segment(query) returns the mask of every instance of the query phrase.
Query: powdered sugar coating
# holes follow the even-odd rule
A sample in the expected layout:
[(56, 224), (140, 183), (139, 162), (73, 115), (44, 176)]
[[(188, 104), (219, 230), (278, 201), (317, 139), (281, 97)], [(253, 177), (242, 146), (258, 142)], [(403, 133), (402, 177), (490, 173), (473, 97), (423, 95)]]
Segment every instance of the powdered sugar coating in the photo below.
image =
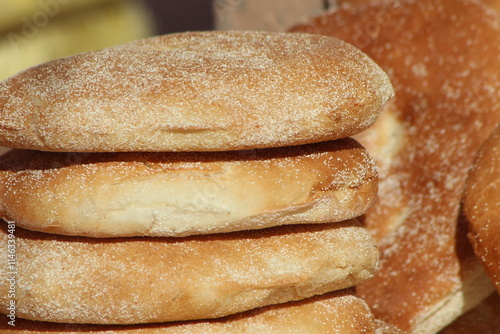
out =
[(0, 158), (0, 217), (14, 221), (24, 228), (51, 233), (96, 237), (151, 236), (182, 236), (254, 229), (287, 224), (314, 223), (329, 223), (357, 217), (365, 212), (376, 201), (378, 181), (377, 174), (373, 161), (364, 148), (353, 139), (347, 138), (329, 142), (280, 148), (223, 152), (166, 152), (155, 153), (143, 152), (121, 153), (57, 153), (23, 150), (13, 150)]
[(77, 55), (43, 64), (25, 71), (0, 84), (0, 146), (56, 151), (210, 151), (282, 146), (323, 141), (345, 137), (361, 131), (373, 123), (384, 104), (393, 92), (387, 76), (376, 64), (354, 47), (333, 38), (304, 34), (251, 32), (219, 32), (214, 31), (171, 34), (130, 43), (119, 47)]
[[(297, 225), (258, 230), (184, 238), (125, 238), (101, 239), (62, 236), (33, 232), (16, 227), (17, 259), (18, 274), (15, 300), (17, 316), (26, 319), (72, 323), (120, 324), (152, 323), (156, 322), (216, 318), (263, 306), (303, 299), (356, 285), (372, 276), (377, 267), (378, 252), (371, 236), (356, 220), (341, 223), (314, 225)], [(9, 303), (8, 290), (10, 285), (3, 279), (0, 283), (0, 303)], [(6, 244), (8, 236), (6, 224), (2, 224), (0, 232), (1, 244)], [(0, 260), (6, 261), (7, 252), (0, 252)]]

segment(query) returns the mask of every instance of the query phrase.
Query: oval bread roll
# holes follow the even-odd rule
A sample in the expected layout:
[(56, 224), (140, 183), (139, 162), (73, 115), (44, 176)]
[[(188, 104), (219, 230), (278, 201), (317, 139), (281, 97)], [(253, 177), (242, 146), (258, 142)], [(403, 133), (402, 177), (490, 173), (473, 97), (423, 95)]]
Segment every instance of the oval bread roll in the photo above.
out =
[(393, 91), (387, 76), (372, 60), (352, 46), (334, 38), (304, 34), (255, 32), (232, 32), (211, 31), (173, 34), (138, 41), (114, 48), (82, 54), (45, 63), (27, 70), (0, 83), (0, 146), (38, 150), (76, 152), (159, 151), (215, 151), (295, 145), (343, 138), (361, 131), (372, 124)]
[[(0, 244), (7, 246), (9, 235), (14, 235), (16, 242), (16, 284), (14, 297), (9, 297), (10, 282), (5, 278), (0, 284), (0, 303), (7, 306), (12, 299), (16, 305), (16, 317), (53, 322), (106, 324), (130, 324), (215, 318), (237, 313), (263, 306), (302, 299), (357, 285), (372, 276), (378, 264), (378, 252), (371, 236), (355, 219), (341, 223), (314, 225), (296, 225), (249, 231), (185, 238), (141, 238), (101, 239), (61, 236), (24, 230), (12, 224), (2, 224)], [(7, 252), (0, 252), (0, 260), (7, 264)]]
[[(95, 325), (65, 324), (30, 321), (16, 318), (14, 330), (3, 321), (0, 325), (3, 334), (52, 334), (56, 333), (75, 334), (81, 333), (106, 334), (124, 333), (129, 334), (222, 334), (229, 333), (252, 334), (283, 334), (287, 333), (328, 334), (349, 334), (372, 333), (374, 329), (374, 320), (370, 310), (364, 301), (354, 295), (348, 290), (342, 290), (311, 298), (278, 305), (273, 305), (218, 319), (184, 322), (162, 323), (157, 324), (120, 326), (116, 325)], [(400, 332), (389, 332), (395, 334)]]
[(497, 290), (500, 294), (500, 124), (494, 131), (487, 141), (483, 145), (479, 152), (468, 180), (464, 202), (464, 212), (469, 223), (469, 237), (476, 253), (485, 267)]
[(24, 228), (51, 233), (97, 237), (137, 236), (182, 236), (260, 228), (285, 224), (326, 223), (354, 218), (364, 213), (374, 203), (377, 193), (377, 176), (374, 164), (364, 148), (351, 138), (337, 141), (283, 148), (226, 152), (188, 153), (161, 153), (71, 154), (21, 150), (13, 150), (0, 158), (0, 216), (13, 221)]

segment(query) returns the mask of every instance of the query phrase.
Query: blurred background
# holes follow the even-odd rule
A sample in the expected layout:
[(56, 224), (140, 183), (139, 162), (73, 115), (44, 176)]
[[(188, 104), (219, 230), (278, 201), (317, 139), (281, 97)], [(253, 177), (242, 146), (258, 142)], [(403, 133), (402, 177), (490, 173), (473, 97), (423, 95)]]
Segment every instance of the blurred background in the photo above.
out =
[(0, 0), (0, 81), (26, 68), (49, 60), (83, 52), (112, 46), (148, 36), (193, 30), (236, 29), (282, 31), (293, 25), (334, 5), (335, 0), (146, 0)]
[(212, 2), (207, 0), (65, 0), (0, 0), (0, 81), (28, 67), (56, 58), (124, 43), (128, 41), (153, 35), (190, 30), (209, 30), (213, 28)]
[(145, 0), (146, 4), (152, 12), (158, 34), (177, 32), (192, 30), (212, 30), (214, 27), (212, 9), (212, 1), (208, 0)]

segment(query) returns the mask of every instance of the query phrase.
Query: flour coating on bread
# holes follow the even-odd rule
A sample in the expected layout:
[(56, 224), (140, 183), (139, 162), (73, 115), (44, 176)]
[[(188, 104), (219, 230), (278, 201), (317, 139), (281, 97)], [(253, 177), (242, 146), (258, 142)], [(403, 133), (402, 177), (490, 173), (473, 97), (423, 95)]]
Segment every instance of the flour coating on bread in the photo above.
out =
[(100, 237), (139, 236), (182, 236), (261, 228), (285, 224), (326, 223), (353, 218), (362, 214), (375, 202), (377, 191), (377, 173), (373, 161), (364, 148), (351, 138), (331, 142), (274, 149), (230, 152), (176, 153), (71, 154), (20, 150), (12, 151), (0, 159), (0, 177), (3, 181), (0, 191), (0, 215), (28, 229), (61, 234)]
[[(302, 299), (356, 285), (372, 276), (377, 267), (378, 252), (371, 236), (356, 220), (332, 224), (287, 226), (258, 230), (184, 238), (125, 238), (103, 239), (61, 236), (16, 229), (18, 278), (15, 298), (17, 316), (28, 319), (72, 323), (127, 324), (214, 318), (236, 313), (262, 306)], [(0, 303), (8, 303), (8, 281), (0, 282)], [(2, 244), (7, 242), (6, 225), (2, 225)], [(1, 252), (0, 259), (6, 261), (6, 252)]]
[(151, 38), (104, 50), (86, 53), (46, 63), (22, 72), (0, 84), (0, 145), (11, 147), (53, 151), (101, 152), (132, 151), (215, 151), (295, 145), (343, 138), (361, 131), (373, 123), (385, 102), (394, 94), (388, 77), (371, 59), (346, 43), (332, 38), (305, 34), (250, 32), (219, 32), (212, 31), (174, 34)]

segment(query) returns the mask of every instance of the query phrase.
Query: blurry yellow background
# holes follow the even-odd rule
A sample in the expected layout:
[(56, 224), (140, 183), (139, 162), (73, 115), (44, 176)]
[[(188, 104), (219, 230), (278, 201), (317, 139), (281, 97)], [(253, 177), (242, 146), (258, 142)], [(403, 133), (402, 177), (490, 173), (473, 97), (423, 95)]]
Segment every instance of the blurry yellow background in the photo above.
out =
[[(67, 56), (74, 54), (121, 44), (126, 42), (155, 34), (154, 20), (148, 7), (141, 0), (0, 0), (0, 80), (3, 80), (27, 68), (50, 60)], [(0, 154), (7, 150), (0, 147)]]
[(66, 56), (73, 54), (119, 44), (153, 34), (153, 24), (148, 11), (142, 2), (131, 0), (0, 0), (0, 65), (0, 81), (26, 68), (49, 60)]

